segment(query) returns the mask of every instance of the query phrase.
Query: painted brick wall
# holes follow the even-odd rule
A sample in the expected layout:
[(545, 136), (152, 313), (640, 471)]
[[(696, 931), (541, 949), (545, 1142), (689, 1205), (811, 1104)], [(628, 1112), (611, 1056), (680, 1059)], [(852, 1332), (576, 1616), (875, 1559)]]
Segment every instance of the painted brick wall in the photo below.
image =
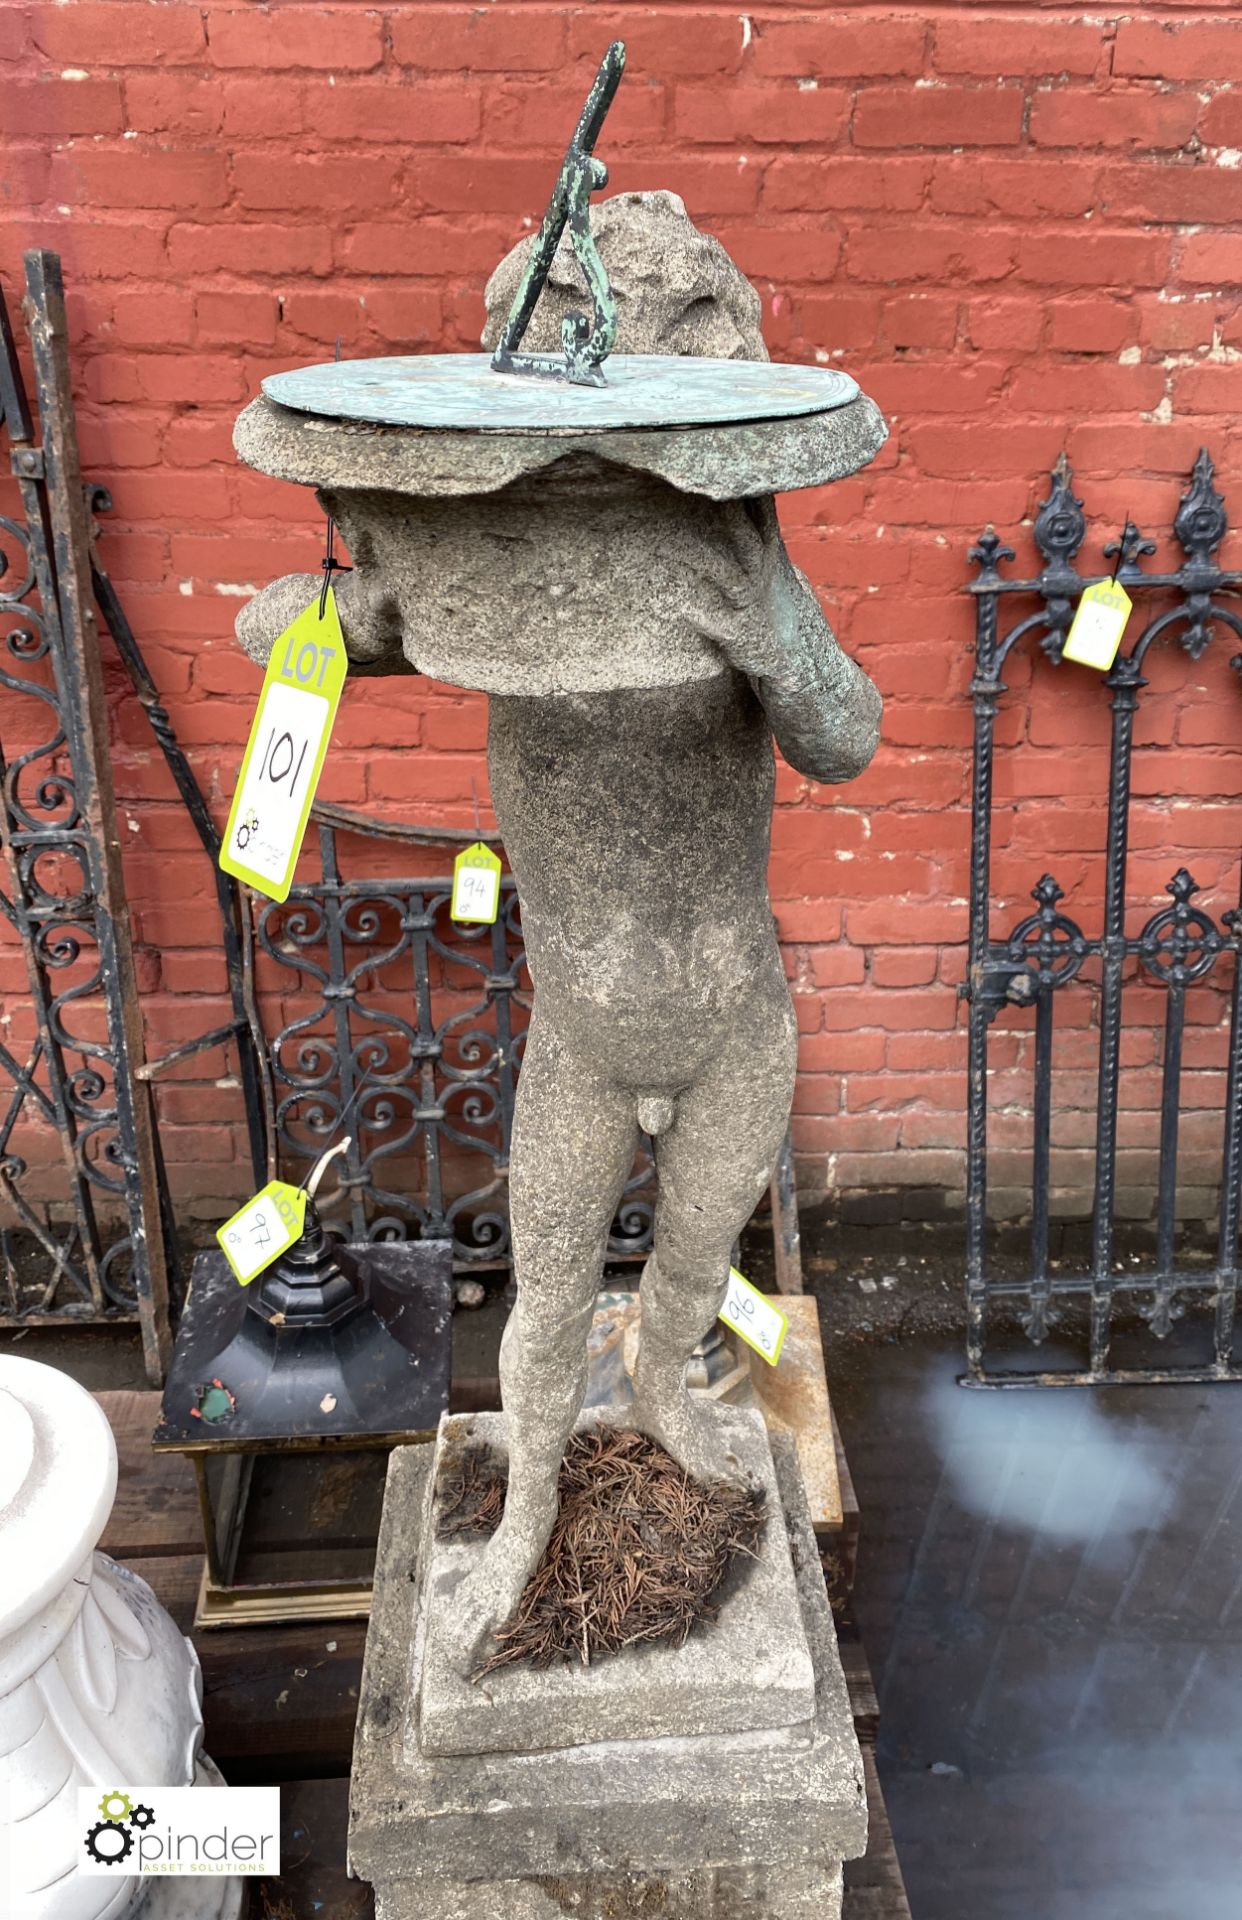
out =
[[(913, 1212), (962, 1187), (964, 1032), (958, 999), (965, 931), (971, 609), (963, 592), (969, 539), (992, 519), (1030, 565), (1029, 520), (1055, 455), (1067, 447), (1101, 541), (1128, 509), (1152, 533), (1169, 528), (1182, 476), (1207, 441), (1238, 511), (1242, 381), (1242, 24), (1229, 3), (1084, 9), (1049, 5), (804, 6), (456, 4), (202, 6), (182, 0), (79, 0), (0, 9), (0, 113), (5, 127), (0, 266), (12, 296), (24, 245), (59, 248), (69, 284), (84, 461), (116, 501), (103, 549), (181, 735), (219, 812), (226, 806), (259, 681), (230, 638), (238, 600), (279, 572), (316, 563), (318, 530), (309, 497), (238, 468), (230, 448), (231, 420), (267, 372), (328, 355), (475, 346), (487, 271), (540, 211), (595, 59), (613, 34), (629, 41), (629, 69), (603, 142), (614, 188), (673, 187), (760, 287), (772, 353), (845, 365), (891, 416), (892, 439), (870, 471), (782, 508), (792, 549), (887, 699), (884, 746), (867, 776), (845, 789), (819, 789), (782, 769), (771, 878), (803, 1033), (796, 1139), (805, 1191), (905, 1188)], [(997, 774), (1000, 895), (1008, 926), (1041, 870), (1052, 866), (1088, 927), (1098, 926), (1106, 701), (1091, 675), (1016, 661)], [(1134, 887), (1152, 901), (1184, 857), (1217, 911), (1233, 903), (1242, 776), (1236, 695), (1221, 640), (1202, 663), (1160, 656), (1142, 722)], [(207, 876), (138, 710), (114, 678), (116, 763), (150, 1039), (161, 1048), (226, 1016)], [(349, 690), (321, 792), (376, 812), (467, 825), (485, 788), (483, 699), (408, 680)], [(236, 1192), (244, 1182), (235, 1094), (183, 1079), (163, 1096), (173, 1181), (187, 1201)], [(1063, 1012), (1056, 1181), (1066, 1206), (1080, 1204), (1089, 1156), (1095, 1033), (1089, 995)], [(1126, 1058), (1123, 1182), (1144, 1206), (1156, 1125), (1159, 997), (1138, 994)], [(1223, 1000), (1209, 993), (1192, 1013), (1187, 1181), (1210, 1184), (1221, 1091)], [(997, 1188), (1018, 1188), (1027, 1134), (1030, 1015), (997, 1024)], [(2, 951), (5, 1032), (18, 1039), (28, 1018), (17, 955)]]

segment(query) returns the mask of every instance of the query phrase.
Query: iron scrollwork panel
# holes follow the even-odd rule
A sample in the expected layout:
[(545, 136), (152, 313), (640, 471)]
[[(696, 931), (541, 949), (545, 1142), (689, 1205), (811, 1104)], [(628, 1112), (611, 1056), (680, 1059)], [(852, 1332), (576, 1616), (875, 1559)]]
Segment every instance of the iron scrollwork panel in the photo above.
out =
[[(967, 1257), (968, 1379), (971, 1384), (1096, 1381), (1129, 1378), (1237, 1379), (1242, 1373), (1234, 1352), (1242, 1148), (1242, 909), (1216, 920), (1193, 901), (1197, 883), (1183, 866), (1167, 882), (1172, 903), (1151, 915), (1137, 935), (1127, 935), (1127, 876), (1135, 718), (1146, 682), (1144, 663), (1153, 644), (1171, 636), (1197, 661), (1218, 629), (1242, 638), (1242, 619), (1218, 597), (1239, 590), (1242, 574), (1222, 569), (1215, 558), (1228, 524), (1207, 450), (1197, 459), (1172, 527), (1186, 558), (1172, 573), (1143, 570), (1156, 545), (1129, 522), (1103, 553), (1136, 605), (1152, 594), (1177, 600), (1146, 621), (1103, 679), (1111, 702), (1102, 926), (1090, 937), (1062, 906), (1063, 890), (1049, 873), (1032, 889), (1036, 907), (1001, 940), (993, 937), (991, 886), (994, 735), (1008, 657), (1030, 638), (1059, 666), (1077, 600), (1096, 576), (1077, 570), (1087, 523), (1063, 455), (1032, 529), (1044, 566), (1033, 580), (1006, 579), (1000, 565), (1016, 556), (989, 527), (970, 551), (980, 570), (970, 589), (976, 600), (969, 962), (963, 993), (969, 1002)], [(1210, 1274), (1176, 1265), (1175, 1235), (1186, 991), (1229, 953), (1233, 958), (1216, 1266)], [(1057, 995), (1091, 959), (1099, 969), (1095, 1169), (1091, 1261), (1082, 1273), (1052, 1272), (1049, 1249), (1054, 1009)], [(1124, 993), (1135, 966), (1165, 990), (1155, 1257), (1149, 1268), (1119, 1272), (1116, 1251), (1117, 1156)], [(990, 1268), (987, 1222), (988, 1034), (997, 1012), (1006, 1004), (1034, 1007), (1031, 1246), (1027, 1271), (1020, 1280), (1000, 1279)], [(1194, 1296), (1213, 1307), (1213, 1358), (1203, 1366), (1116, 1369), (1110, 1359), (1115, 1304), (1124, 1299), (1162, 1340)], [(1087, 1366), (1037, 1374), (989, 1365), (985, 1350), (999, 1304), (1014, 1308), (1029, 1340), (1041, 1344), (1071, 1298), (1088, 1309), (1090, 1350)], [(1002, 632), (1001, 610), (1009, 595), (1036, 597), (1039, 605)]]
[[(6, 311), (0, 297), (0, 398), (23, 517), (0, 520), (0, 688), (5, 696), (0, 765), (0, 804), (8, 891), (0, 894), (0, 910), (21, 947), (29, 989), (33, 1028), (27, 1043), (0, 1045), (0, 1071), (8, 1082), (0, 1114), (0, 1194), (7, 1205), (0, 1229), (0, 1322), (138, 1320), (150, 1377), (159, 1379), (169, 1348), (162, 1206), (146, 1091), (134, 1078), (141, 1061), (122, 881), (114, 853), (110, 782), (100, 762), (104, 723), (91, 611), (81, 597), (81, 566), (89, 550), (70, 403), (62, 289), (56, 256), (36, 251), (26, 256), (28, 304), (43, 440), (37, 447)], [(68, 1191), (59, 1210), (37, 1196), (32, 1152), (45, 1162), (51, 1133)]]
[[(515, 1089), (525, 1043), (531, 999), (515, 884), (505, 876), (493, 926), (460, 925), (450, 918), (451, 871), (406, 878), (342, 878), (339, 835), (367, 841), (369, 824), (364, 817), (317, 808), (321, 879), (295, 886), (284, 906), (256, 902), (256, 942), (261, 964), (260, 998), (265, 1010), (278, 1002), (286, 1014), (268, 1044), (277, 1143), (282, 1167), (296, 1179), (329, 1142), (350, 1137), (332, 1219), (353, 1240), (447, 1237), (462, 1268), (505, 1266), (510, 1260), (507, 1184)], [(609, 1257), (622, 1259), (647, 1252), (653, 1223), (652, 1164), (644, 1151), (631, 1176), (609, 1240)], [(414, 845), (453, 837), (386, 827), (383, 838)]]

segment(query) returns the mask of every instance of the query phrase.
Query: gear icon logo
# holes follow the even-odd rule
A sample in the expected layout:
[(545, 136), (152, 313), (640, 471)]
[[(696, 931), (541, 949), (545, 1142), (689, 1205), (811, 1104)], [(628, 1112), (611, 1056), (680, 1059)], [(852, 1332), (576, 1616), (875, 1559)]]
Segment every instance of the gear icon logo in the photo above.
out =
[(116, 1820), (105, 1819), (96, 1824), (88, 1833), (84, 1844), (91, 1857), (101, 1865), (115, 1866), (121, 1864), (133, 1849), (134, 1841), (132, 1833)]
[(127, 1792), (116, 1789), (104, 1793), (96, 1809), (102, 1817), (88, 1832), (84, 1844), (92, 1859), (102, 1866), (117, 1866), (124, 1862), (135, 1848), (135, 1832), (143, 1832), (154, 1824), (156, 1817), (154, 1809), (143, 1803), (135, 1804)]

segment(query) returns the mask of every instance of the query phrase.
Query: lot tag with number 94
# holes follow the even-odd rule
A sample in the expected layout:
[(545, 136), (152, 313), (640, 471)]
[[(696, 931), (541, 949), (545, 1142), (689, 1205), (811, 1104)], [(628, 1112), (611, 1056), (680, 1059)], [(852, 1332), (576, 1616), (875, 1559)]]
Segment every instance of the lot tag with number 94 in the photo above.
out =
[(460, 852), (455, 860), (450, 915), (453, 920), (462, 923), (493, 924), (498, 916), (502, 862), (499, 857), (480, 840)]
[(287, 899), (348, 667), (345, 646), (333, 595), (329, 589), (322, 621), (317, 599), (277, 638), (270, 656), (219, 858), (221, 868), (278, 903)]
[(774, 1367), (778, 1363), (789, 1323), (786, 1315), (755, 1288), (734, 1268), (730, 1267), (727, 1292), (718, 1318)]
[(217, 1230), (217, 1240), (238, 1282), (246, 1286), (301, 1236), (305, 1217), (307, 1194), (302, 1188), (277, 1180), (268, 1184)]

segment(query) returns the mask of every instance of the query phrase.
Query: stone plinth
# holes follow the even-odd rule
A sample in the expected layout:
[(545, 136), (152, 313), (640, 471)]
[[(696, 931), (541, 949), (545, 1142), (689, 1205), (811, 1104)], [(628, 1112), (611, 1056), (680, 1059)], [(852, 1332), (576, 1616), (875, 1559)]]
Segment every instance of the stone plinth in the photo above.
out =
[(651, 1915), (663, 1920), (837, 1920), (842, 1910), (842, 1867), (773, 1865), (763, 1867), (703, 1869), (685, 1873), (564, 1875), (440, 1886), (431, 1893), (420, 1882), (406, 1881), (377, 1892), (377, 1920), (567, 1920), (648, 1920)]
[[(777, 1502), (768, 1523), (785, 1534), (800, 1618), (791, 1638), (810, 1652), (815, 1708), (809, 1722), (675, 1736), (614, 1738), (548, 1750), (450, 1755), (425, 1752), (418, 1739), (429, 1608), (451, 1604), (451, 1596), (427, 1571), (437, 1561), (427, 1538), (432, 1448), (401, 1448), (390, 1465), (354, 1757), (350, 1843), (350, 1870), (375, 1886), (379, 1920), (528, 1920), (571, 1912), (579, 1920), (615, 1920), (656, 1910), (691, 1920), (832, 1920), (840, 1911), (842, 1861), (865, 1850), (866, 1818), (861, 1759), (792, 1442), (778, 1435), (772, 1444)], [(629, 1668), (635, 1695), (643, 1693), (642, 1667), (621, 1654), (584, 1677), (588, 1684), (612, 1666), (622, 1688)], [(711, 1640), (691, 1641), (710, 1674)]]

